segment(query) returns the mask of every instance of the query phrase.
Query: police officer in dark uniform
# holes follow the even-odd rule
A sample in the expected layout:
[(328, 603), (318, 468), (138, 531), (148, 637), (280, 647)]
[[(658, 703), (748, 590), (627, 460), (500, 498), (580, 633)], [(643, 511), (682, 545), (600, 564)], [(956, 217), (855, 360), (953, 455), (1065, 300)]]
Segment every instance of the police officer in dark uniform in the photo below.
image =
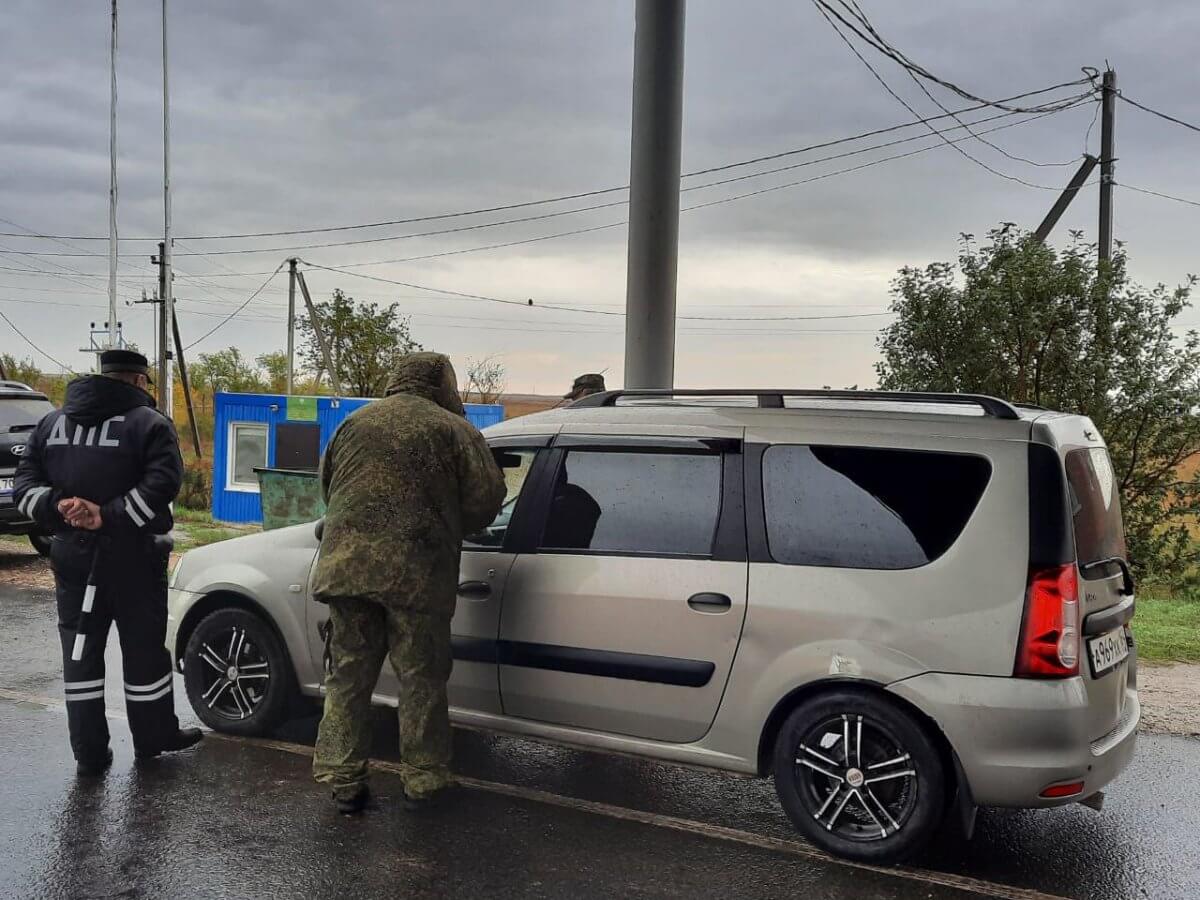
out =
[(157, 411), (148, 391), (148, 362), (142, 354), (125, 350), (109, 350), (100, 355), (101, 374), (79, 378), (68, 384), (64, 407), (45, 416), (34, 431), (15, 477), (14, 498), (24, 514), (55, 535), (51, 551), (64, 662), (65, 695), (71, 743), (80, 775), (100, 775), (112, 762), (104, 698), (104, 652), (110, 626), (115, 620), (122, 649), (124, 690), (136, 757), (143, 759), (192, 746), (203, 737), (200, 729), (180, 729), (173, 707), (173, 672), (165, 645), (167, 568), (173, 519), (170, 506), (181, 486), (182, 462), (174, 425)]

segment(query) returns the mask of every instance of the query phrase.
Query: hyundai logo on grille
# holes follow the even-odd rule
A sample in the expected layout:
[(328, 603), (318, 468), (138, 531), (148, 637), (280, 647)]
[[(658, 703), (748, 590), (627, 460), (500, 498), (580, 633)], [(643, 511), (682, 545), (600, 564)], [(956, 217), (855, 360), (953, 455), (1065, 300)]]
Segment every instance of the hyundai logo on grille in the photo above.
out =
[(12, 455), (20, 457), (24, 455), (26, 451), (26, 445), (15, 445), (9, 448)]

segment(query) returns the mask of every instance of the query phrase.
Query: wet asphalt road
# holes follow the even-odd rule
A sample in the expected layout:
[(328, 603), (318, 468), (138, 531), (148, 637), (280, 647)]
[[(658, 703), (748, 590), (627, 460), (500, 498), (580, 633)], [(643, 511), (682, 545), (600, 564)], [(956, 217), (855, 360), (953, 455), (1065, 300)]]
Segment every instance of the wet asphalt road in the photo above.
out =
[[(1111, 789), (1102, 815), (1077, 806), (1049, 812), (982, 811), (972, 843), (948, 832), (930, 855), (899, 871), (877, 872), (823, 859), (801, 844), (779, 808), (770, 781), (755, 781), (466, 731), (455, 732), (456, 769), (473, 784), (451, 808), (414, 819), (400, 809), (398, 779), (384, 770), (374, 774), (375, 805), (361, 821), (337, 817), (307, 771), (315, 719), (293, 722), (273, 745), (209, 737), (195, 752), (135, 765), (124, 722), (112, 718), (116, 765), (103, 781), (76, 782), (66, 740), (52, 599), (48, 591), (0, 586), (0, 897), (314, 897), (355, 896), (692, 897), (966, 898), (970, 897), (1195, 898), (1200, 891), (1200, 740), (1143, 736), (1133, 768)], [(381, 712), (377, 757), (394, 761), (396, 732), (392, 717)], [(109, 708), (121, 712), (120, 678), (108, 678)], [(181, 718), (192, 721), (180, 684), (176, 692)], [(110, 641), (110, 673), (120, 672), (115, 639)]]

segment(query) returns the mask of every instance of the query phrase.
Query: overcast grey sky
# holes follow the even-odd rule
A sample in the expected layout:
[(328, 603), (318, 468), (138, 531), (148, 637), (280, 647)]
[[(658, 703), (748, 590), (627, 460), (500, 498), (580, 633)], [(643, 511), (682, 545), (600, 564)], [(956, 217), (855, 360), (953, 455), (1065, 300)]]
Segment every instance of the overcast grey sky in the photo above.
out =
[[(290, 252), (329, 267), (424, 256), (622, 222), (624, 206), (453, 234), (303, 250), (303, 245), (402, 235), (622, 200), (623, 193), (521, 212), (363, 231), (238, 241), (188, 240), (182, 236), (300, 229), (405, 218), (514, 203), (627, 183), (634, 2), (438, 2), (175, 0), (171, 3), (174, 214), (181, 320), (186, 342), (197, 339), (247, 298)], [(861, 318), (761, 323), (681, 322), (677, 354), (678, 385), (867, 385), (874, 381), (875, 335), (887, 306), (889, 282), (899, 266), (953, 258), (959, 231), (982, 233), (1002, 220), (1035, 227), (1076, 165), (1033, 167), (973, 141), (960, 145), (998, 171), (1055, 189), (1028, 188), (985, 171), (949, 148), (681, 214), (679, 313), (700, 316), (856, 315)], [(504, 359), (514, 391), (561, 392), (578, 372), (607, 369), (619, 384), (623, 349), (620, 317), (538, 309), (538, 302), (620, 312), (624, 302), (625, 228), (613, 228), (533, 243), (424, 260), (357, 267), (355, 272), (454, 291), (536, 301), (533, 309), (457, 299), (339, 273), (312, 271), (309, 285), (322, 297), (338, 286), (361, 300), (400, 302), (419, 341), (463, 361), (490, 353)], [(846, 49), (807, 0), (692, 0), (688, 7), (683, 168), (688, 172), (904, 122), (911, 118)], [(1189, 2), (862, 2), (882, 33), (924, 66), (982, 96), (1000, 98), (1080, 77), (1080, 67), (1113, 64), (1127, 95), (1191, 121), (1200, 121), (1195, 48), (1200, 42), (1200, 5)], [(0, 218), (43, 233), (107, 234), (108, 126), (108, 3), (6, 0), (0, 17)], [(104, 243), (0, 237), (0, 310), (49, 353), (80, 369), (88, 322), (105, 319), (105, 280), (106, 263)], [(161, 233), (161, 82), (158, 2), (122, 0), (119, 65), (120, 227), (130, 238)], [(1197, 268), (1198, 208), (1117, 189), (1116, 236), (1127, 243), (1138, 279), (1175, 283)], [(1200, 200), (1199, 135), (1121, 104), (1117, 121), (1117, 181)], [(1095, 111), (1090, 105), (987, 136), (1012, 153), (1046, 164), (1078, 160)], [(249, 356), (285, 346), (286, 274), (279, 274), (245, 312), (195, 348), (194, 354), (236, 344)], [(728, 198), (937, 143), (933, 137), (845, 159), (685, 193), (684, 205)], [(123, 242), (120, 293), (127, 299), (154, 288), (151, 242)], [(1081, 193), (1054, 237), (1078, 227), (1095, 239), (1096, 190)], [(924, 115), (937, 111), (901, 71), (875, 55), (880, 71)], [(149, 348), (152, 316), (143, 308), (124, 310), (126, 336)], [(21, 357), (34, 353), (1, 321), (0, 348)], [(819, 156), (809, 154), (725, 174), (746, 174)], [(30, 256), (11, 250), (95, 256)], [(873, 142), (917, 136), (914, 128)]]

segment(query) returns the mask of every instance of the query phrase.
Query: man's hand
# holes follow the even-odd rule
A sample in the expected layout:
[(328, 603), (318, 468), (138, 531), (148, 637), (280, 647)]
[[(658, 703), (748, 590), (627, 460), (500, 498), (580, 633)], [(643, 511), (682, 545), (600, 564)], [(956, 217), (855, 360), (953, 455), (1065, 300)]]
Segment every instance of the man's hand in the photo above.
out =
[(58, 505), (58, 510), (68, 524), (75, 528), (93, 531), (101, 529), (103, 523), (99, 505), (81, 498), (70, 498), (61, 501)]

